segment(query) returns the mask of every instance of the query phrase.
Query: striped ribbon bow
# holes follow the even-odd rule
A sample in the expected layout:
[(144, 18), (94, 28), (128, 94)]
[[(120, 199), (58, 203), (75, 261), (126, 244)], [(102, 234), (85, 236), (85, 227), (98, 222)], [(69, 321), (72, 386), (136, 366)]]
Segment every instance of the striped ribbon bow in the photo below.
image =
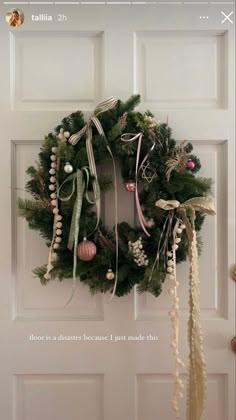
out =
[[(95, 201), (97, 216), (97, 222), (94, 230), (96, 230), (98, 227), (101, 214), (101, 207), (100, 188), (99, 186), (97, 172), (92, 143), (92, 127), (96, 128), (99, 135), (105, 139), (105, 134), (101, 124), (98, 118), (99, 115), (114, 108), (117, 102), (117, 101), (114, 97), (110, 97), (104, 101), (99, 103), (96, 107), (93, 114), (91, 115), (86, 124), (80, 131), (72, 135), (68, 140), (70, 144), (75, 145), (80, 141), (83, 136), (86, 135), (86, 147), (87, 153), (90, 172), (92, 179), (93, 188), (95, 195)], [(118, 203), (117, 190), (117, 182), (115, 161), (110, 146), (106, 141), (106, 147), (111, 157), (113, 166), (113, 172), (115, 192), (115, 228), (116, 250), (116, 271), (115, 282), (112, 294), (112, 298), (115, 294), (118, 278), (118, 231), (117, 227), (118, 219), (118, 209), (117, 201)]]

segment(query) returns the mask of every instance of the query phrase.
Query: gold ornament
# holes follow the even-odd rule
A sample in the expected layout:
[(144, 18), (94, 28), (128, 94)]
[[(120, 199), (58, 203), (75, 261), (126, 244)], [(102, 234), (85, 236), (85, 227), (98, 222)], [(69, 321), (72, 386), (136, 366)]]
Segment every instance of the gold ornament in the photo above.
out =
[(114, 272), (110, 269), (108, 269), (108, 272), (106, 274), (106, 279), (109, 280), (113, 280), (115, 276)]

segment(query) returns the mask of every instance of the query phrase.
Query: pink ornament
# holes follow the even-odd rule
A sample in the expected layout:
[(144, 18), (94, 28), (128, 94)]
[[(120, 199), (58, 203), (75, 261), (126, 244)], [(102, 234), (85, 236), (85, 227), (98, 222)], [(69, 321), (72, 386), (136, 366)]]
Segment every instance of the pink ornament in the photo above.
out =
[(187, 169), (191, 170), (195, 168), (195, 164), (190, 158), (187, 162), (186, 167)]
[(133, 181), (129, 181), (125, 183), (125, 187), (128, 192), (134, 192), (136, 188), (136, 183)]
[(93, 259), (97, 252), (97, 250), (96, 246), (93, 242), (89, 241), (85, 238), (84, 238), (83, 242), (79, 243), (77, 249), (77, 254), (79, 258), (83, 261), (89, 261)]
[(154, 220), (152, 219), (151, 219), (147, 221), (147, 226), (148, 228), (152, 228), (155, 224)]

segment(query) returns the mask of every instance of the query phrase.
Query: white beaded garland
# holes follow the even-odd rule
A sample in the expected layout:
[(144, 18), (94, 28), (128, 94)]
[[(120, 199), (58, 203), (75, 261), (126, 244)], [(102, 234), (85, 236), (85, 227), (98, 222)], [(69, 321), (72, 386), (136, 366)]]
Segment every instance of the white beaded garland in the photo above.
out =
[(183, 233), (182, 232), (182, 229), (180, 228), (179, 228), (175, 231), (179, 234)]
[(55, 154), (57, 153), (57, 147), (52, 147), (51, 151)]
[[(60, 229), (62, 227), (62, 223), (61, 222), (57, 222), (56, 225), (56, 227)], [(57, 218), (57, 220), (58, 220), (58, 219)]]
[(61, 237), (56, 237), (55, 240), (56, 243), (60, 243), (62, 241)]
[(177, 250), (178, 249), (178, 245), (176, 244), (175, 243), (172, 247), (173, 250)]
[(54, 249), (58, 249), (59, 248), (59, 244), (58, 243), (54, 243), (53, 248)]
[(51, 155), (50, 157), (51, 161), (55, 162), (57, 159), (58, 158), (54, 155)]
[(51, 204), (52, 206), (56, 206), (57, 204), (57, 200), (51, 200)]
[(62, 234), (62, 230), (61, 229), (57, 229), (56, 231), (56, 235), (61, 235)]
[(173, 268), (171, 267), (167, 267), (167, 271), (168, 273), (172, 273), (173, 272)]
[(61, 221), (62, 220), (62, 216), (60, 215), (59, 214), (56, 218), (57, 221)]
[(52, 191), (56, 190), (55, 189), (55, 185), (51, 184), (49, 186), (49, 190)]
[(168, 260), (167, 265), (169, 266), (173, 266), (174, 264), (173, 260)]
[(58, 208), (54, 208), (53, 211), (54, 214), (58, 214), (59, 211)]
[(53, 176), (50, 177), (50, 182), (53, 183), (57, 182), (56, 181), (56, 178)]
[(58, 165), (54, 162), (51, 163), (51, 168), (55, 169), (57, 166)]
[(176, 238), (175, 241), (176, 245), (177, 244), (181, 242), (181, 238)]
[(50, 194), (51, 199), (56, 199), (57, 196), (56, 193), (51, 193), (53, 194)]
[(52, 168), (49, 170), (49, 174), (51, 175), (55, 175), (56, 174), (56, 170)]
[(171, 256), (173, 255), (171, 251), (167, 251), (166, 255), (169, 257), (173, 257)]

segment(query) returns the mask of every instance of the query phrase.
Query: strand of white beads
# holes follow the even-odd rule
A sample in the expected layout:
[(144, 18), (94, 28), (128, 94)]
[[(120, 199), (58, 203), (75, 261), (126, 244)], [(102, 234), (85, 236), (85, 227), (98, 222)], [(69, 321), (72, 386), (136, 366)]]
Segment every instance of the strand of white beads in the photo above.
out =
[(50, 272), (53, 268), (53, 262), (57, 259), (57, 254), (55, 250), (59, 249), (60, 243), (62, 240), (61, 236), (62, 234), (62, 217), (59, 213), (58, 199), (57, 195), (58, 185), (58, 181), (57, 176), (59, 169), (60, 163), (60, 159), (57, 158), (57, 147), (53, 146), (51, 150), (53, 154), (50, 156), (51, 162), (51, 167), (49, 171), (50, 176), (50, 180), (49, 189), (51, 192), (50, 196), (51, 200), (51, 204), (53, 209), (54, 218), (53, 225), (53, 235), (49, 252), (47, 270), (44, 276), (45, 279), (48, 280), (50, 279)]
[(173, 240), (172, 251), (168, 251), (167, 254), (168, 259), (167, 264), (167, 272), (171, 281), (172, 281), (172, 287), (168, 290), (169, 294), (173, 296), (173, 300), (171, 309), (169, 313), (171, 324), (172, 333), (171, 336), (171, 346), (173, 350), (174, 360), (174, 386), (172, 404), (172, 408), (178, 418), (179, 416), (179, 400), (183, 398), (183, 393), (184, 385), (182, 380), (180, 377), (180, 368), (185, 366), (183, 362), (179, 356), (178, 339), (179, 335), (179, 300), (178, 293), (179, 282), (177, 281), (176, 268), (176, 252), (181, 241), (180, 235), (182, 234), (183, 229), (185, 229), (185, 225), (178, 219), (173, 230)]

